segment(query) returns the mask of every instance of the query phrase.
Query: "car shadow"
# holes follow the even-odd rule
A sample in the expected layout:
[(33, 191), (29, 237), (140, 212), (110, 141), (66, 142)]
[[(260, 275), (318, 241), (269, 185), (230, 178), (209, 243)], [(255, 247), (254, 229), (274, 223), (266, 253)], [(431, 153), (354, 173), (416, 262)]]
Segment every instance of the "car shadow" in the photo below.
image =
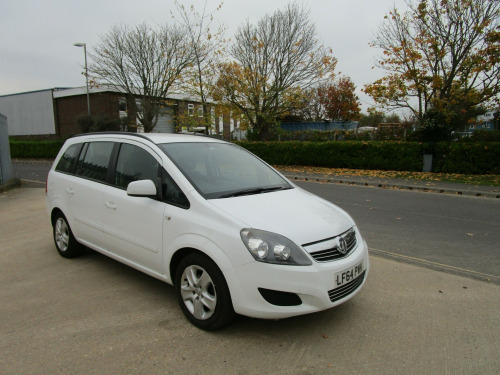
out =
[[(337, 326), (348, 325), (357, 319), (355, 311), (361, 307), (355, 298), (341, 305), (319, 312), (279, 320), (273, 319), (260, 319), (237, 315), (236, 320), (226, 327), (217, 331), (205, 333), (212, 335), (216, 335), (228, 338), (243, 336), (250, 338), (269, 337), (276, 335), (276, 337), (302, 335), (316, 333), (315, 337), (326, 338), (327, 333), (323, 332), (326, 325), (330, 328)], [(120, 284), (128, 284), (139, 291), (140, 296), (147, 294), (163, 302), (168, 313), (176, 316), (165, 316), (164, 320), (157, 322), (160, 328), (167, 329), (171, 326), (168, 322), (174, 320), (179, 322), (189, 329), (194, 328), (188, 320), (184, 318), (177, 301), (174, 287), (164, 282), (93, 250), (86, 248), (84, 255), (73, 260), (86, 263), (95, 267), (97, 272), (103, 272), (116, 278)]]

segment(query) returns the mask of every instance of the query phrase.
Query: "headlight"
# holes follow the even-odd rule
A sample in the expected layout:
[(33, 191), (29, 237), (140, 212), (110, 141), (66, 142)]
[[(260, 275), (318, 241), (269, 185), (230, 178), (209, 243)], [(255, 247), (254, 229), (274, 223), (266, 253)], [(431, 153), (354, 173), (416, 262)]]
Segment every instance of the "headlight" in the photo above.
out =
[(312, 263), (303, 250), (290, 240), (283, 236), (273, 233), (255, 229), (243, 229), (240, 233), (242, 239), (245, 245), (255, 259), (258, 261), (269, 263), (289, 265), (311, 265)]

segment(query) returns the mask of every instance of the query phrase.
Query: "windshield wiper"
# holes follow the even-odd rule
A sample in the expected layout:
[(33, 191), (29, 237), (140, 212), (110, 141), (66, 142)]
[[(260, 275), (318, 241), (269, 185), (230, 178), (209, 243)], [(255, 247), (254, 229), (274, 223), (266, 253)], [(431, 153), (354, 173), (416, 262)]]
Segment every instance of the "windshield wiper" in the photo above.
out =
[(255, 188), (247, 189), (231, 193), (225, 194), (218, 196), (218, 198), (224, 198), (241, 196), (246, 195), (251, 195), (258, 194), (275, 191), (282, 190), (286, 190), (291, 189), (291, 187), (277, 186), (278, 187), (259, 188)]

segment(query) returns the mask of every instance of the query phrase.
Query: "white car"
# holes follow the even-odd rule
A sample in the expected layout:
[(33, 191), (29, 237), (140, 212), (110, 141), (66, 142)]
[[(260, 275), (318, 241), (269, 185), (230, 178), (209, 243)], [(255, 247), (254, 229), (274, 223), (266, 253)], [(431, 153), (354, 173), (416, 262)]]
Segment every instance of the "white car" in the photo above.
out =
[(252, 317), (279, 319), (328, 309), (351, 299), (364, 285), (369, 268), (368, 247), (350, 216), (333, 204), (299, 188), (266, 163), (239, 146), (209, 137), (171, 134), (100, 133), (76, 136), (67, 140), (55, 160), (47, 178), (47, 207), (53, 227), (55, 245), (60, 255), (70, 258), (82, 254), (83, 245), (175, 286), (177, 298), (184, 314), (197, 327), (210, 330), (219, 328), (229, 323), (236, 313)]

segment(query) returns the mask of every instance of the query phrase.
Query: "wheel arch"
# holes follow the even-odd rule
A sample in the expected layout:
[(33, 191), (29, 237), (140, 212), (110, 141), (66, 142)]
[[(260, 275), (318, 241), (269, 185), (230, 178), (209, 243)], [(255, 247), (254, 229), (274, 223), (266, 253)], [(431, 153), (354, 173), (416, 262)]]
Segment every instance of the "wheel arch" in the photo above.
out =
[(59, 214), (63, 215), (66, 219), (67, 221), (67, 219), (62, 210), (58, 207), (54, 207), (51, 212), (50, 214), (50, 218), (52, 226), (56, 225), (55, 224), (55, 221), (58, 214)]
[(182, 248), (176, 251), (171, 258), (169, 265), (169, 276), (171, 280), (173, 285), (175, 285), (175, 277), (177, 270), (178, 267), (181, 260), (190, 254), (195, 253), (199, 253), (207, 256), (206, 254), (201, 251), (194, 248), (186, 247), (187, 248)]
[[(168, 272), (168, 276), (174, 285), (175, 281), (175, 274), (180, 261), (186, 256), (192, 253), (199, 253), (209, 258), (219, 269), (223, 274), (226, 270), (234, 268), (233, 264), (234, 260), (215, 242), (211, 239), (205, 236), (197, 235), (191, 233), (182, 235), (174, 239), (165, 250), (166, 257), (164, 259), (164, 270)], [(169, 257), (167, 254), (173, 254)]]
[(178, 266), (182, 260), (187, 256), (191, 254), (196, 253), (206, 257), (215, 264), (225, 278), (223, 270), (228, 267), (226, 263), (226, 267), (221, 266), (219, 257), (215, 257), (209, 252), (203, 251), (198, 249), (194, 247), (184, 247), (177, 250), (172, 256), (170, 260), (168, 268), (169, 272), (170, 279), (175, 286), (175, 278)]

